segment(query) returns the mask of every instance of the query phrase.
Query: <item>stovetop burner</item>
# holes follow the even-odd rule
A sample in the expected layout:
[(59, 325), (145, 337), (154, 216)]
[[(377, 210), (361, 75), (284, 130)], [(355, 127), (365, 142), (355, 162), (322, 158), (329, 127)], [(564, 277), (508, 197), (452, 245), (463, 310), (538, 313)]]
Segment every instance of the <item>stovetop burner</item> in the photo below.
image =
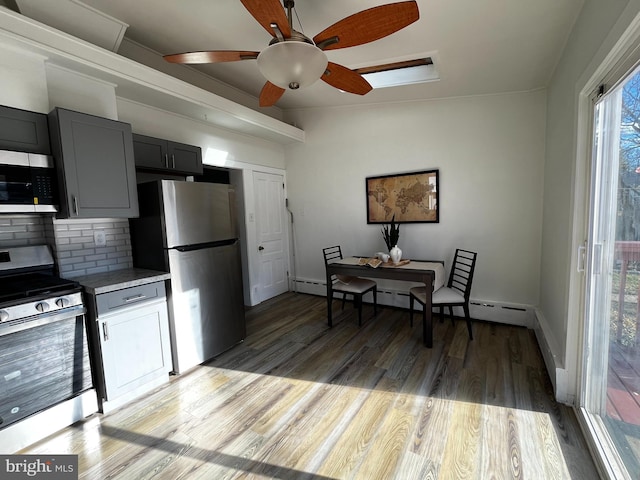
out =
[(0, 277), (0, 303), (50, 294), (55, 295), (61, 292), (78, 288), (78, 282), (71, 280), (57, 277), (43, 273), (28, 273), (24, 274), (14, 275), (4, 277)]

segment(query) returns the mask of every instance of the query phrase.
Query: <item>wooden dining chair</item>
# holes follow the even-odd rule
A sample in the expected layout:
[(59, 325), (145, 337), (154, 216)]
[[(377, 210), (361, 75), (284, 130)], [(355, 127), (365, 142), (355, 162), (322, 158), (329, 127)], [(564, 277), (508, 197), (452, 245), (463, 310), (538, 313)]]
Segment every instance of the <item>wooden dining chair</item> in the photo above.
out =
[[(342, 293), (342, 309), (344, 307), (347, 294), (353, 297), (354, 307), (358, 309), (358, 325), (362, 326), (362, 298), (367, 292), (372, 292), (373, 296), (374, 314), (377, 314), (377, 283), (373, 280), (357, 277), (338, 275), (332, 275), (327, 284), (327, 294), (329, 294), (329, 287), (334, 292)], [(325, 265), (325, 270), (329, 263), (334, 262), (343, 258), (340, 245), (331, 247), (323, 248), (323, 252)]]
[[(432, 306), (439, 306), (440, 320), (444, 320), (444, 307), (448, 307), (450, 316), (452, 323), (454, 322), (453, 313), (453, 306), (459, 306), (463, 307), (465, 317), (470, 340), (473, 339), (472, 328), (469, 310), (469, 300), (477, 255), (477, 253), (461, 249), (456, 249), (454, 260), (450, 273), (447, 285), (433, 292), (432, 297)], [(411, 326), (413, 322), (414, 301), (418, 301), (423, 307), (423, 326), (426, 322), (426, 315), (424, 307), (426, 302), (426, 287), (414, 287), (410, 289), (410, 314)]]

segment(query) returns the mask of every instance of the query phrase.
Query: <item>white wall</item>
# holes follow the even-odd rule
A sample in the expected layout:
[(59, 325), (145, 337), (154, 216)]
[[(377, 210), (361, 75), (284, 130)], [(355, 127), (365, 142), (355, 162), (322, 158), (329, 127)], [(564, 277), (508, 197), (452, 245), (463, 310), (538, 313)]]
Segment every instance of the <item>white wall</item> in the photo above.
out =
[(44, 57), (30, 52), (0, 43), (0, 105), (8, 106), (43, 113), (49, 113), (49, 105), (45, 71)]
[(478, 251), (478, 261), (471, 298), (531, 306), (538, 304), (542, 206), (545, 115), (545, 91), (492, 96), (470, 97), (363, 107), (302, 110), (292, 112), (286, 117), (307, 132), (305, 144), (286, 146), (288, 196), (293, 213), (298, 277), (323, 281), (324, 271), (321, 248), (340, 243), (346, 255), (372, 254), (385, 248), (379, 225), (366, 224), (365, 177), (437, 168), (440, 172), (440, 224), (402, 224), (399, 243), (406, 258), (445, 259), (449, 267), (455, 247)]
[(55, 107), (60, 107), (114, 120), (118, 120), (118, 115), (116, 103), (115, 85), (47, 62), (45, 66), (50, 111)]
[(203, 163), (214, 166), (237, 168), (238, 164), (248, 163), (277, 168), (284, 168), (284, 146), (219, 128), (203, 121), (198, 121), (176, 114), (140, 103), (118, 97), (117, 104), (119, 120), (131, 123), (133, 132), (199, 146), (203, 149)]

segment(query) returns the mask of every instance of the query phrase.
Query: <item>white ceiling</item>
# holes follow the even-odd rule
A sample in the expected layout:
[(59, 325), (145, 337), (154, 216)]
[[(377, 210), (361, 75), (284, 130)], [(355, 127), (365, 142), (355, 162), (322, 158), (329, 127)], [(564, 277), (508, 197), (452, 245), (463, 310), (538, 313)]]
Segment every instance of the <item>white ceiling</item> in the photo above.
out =
[[(330, 61), (354, 68), (426, 56), (432, 57), (440, 75), (440, 81), (375, 90), (363, 97), (341, 92), (320, 81), (307, 88), (296, 91), (288, 90), (276, 105), (281, 108), (351, 105), (532, 90), (545, 87), (550, 79), (573, 24), (583, 4), (583, 0), (418, 0), (421, 19), (397, 33), (369, 44), (326, 52)], [(237, 0), (81, 0), (86, 4), (128, 24), (125, 37), (162, 54), (199, 50), (263, 50), (271, 38)], [(390, 0), (296, 0), (296, 13), (302, 24), (301, 28), (294, 14), (294, 28), (311, 37), (345, 17), (362, 10), (394, 1)], [(257, 97), (265, 81), (259, 71), (255, 59), (238, 62), (191, 66), (217, 79)]]

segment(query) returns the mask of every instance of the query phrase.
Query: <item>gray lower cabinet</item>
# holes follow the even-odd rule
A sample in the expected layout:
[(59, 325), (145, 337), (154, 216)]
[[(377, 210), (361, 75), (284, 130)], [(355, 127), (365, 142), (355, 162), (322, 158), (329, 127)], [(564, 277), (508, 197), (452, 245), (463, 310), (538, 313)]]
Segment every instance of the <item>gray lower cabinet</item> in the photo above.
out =
[(126, 288), (102, 294), (90, 295), (89, 310), (91, 315), (95, 370), (96, 374), (96, 385), (103, 412), (116, 408), (127, 402), (168, 381), (169, 373), (172, 367), (168, 317), (164, 282), (155, 282), (149, 284)]
[(140, 169), (168, 172), (179, 174), (192, 175), (199, 175), (203, 173), (202, 157), (201, 148), (197, 146), (189, 145), (157, 138), (138, 134), (133, 134), (133, 141), (136, 167)]
[(59, 218), (131, 218), (139, 215), (131, 126), (126, 123), (60, 108), (55, 108), (49, 115), (49, 126), (52, 152), (55, 159), (61, 193)]
[(5, 106), (0, 106), (0, 150), (7, 150), (47, 155), (51, 155), (48, 127), (47, 115), (40, 113), (13, 108)]

